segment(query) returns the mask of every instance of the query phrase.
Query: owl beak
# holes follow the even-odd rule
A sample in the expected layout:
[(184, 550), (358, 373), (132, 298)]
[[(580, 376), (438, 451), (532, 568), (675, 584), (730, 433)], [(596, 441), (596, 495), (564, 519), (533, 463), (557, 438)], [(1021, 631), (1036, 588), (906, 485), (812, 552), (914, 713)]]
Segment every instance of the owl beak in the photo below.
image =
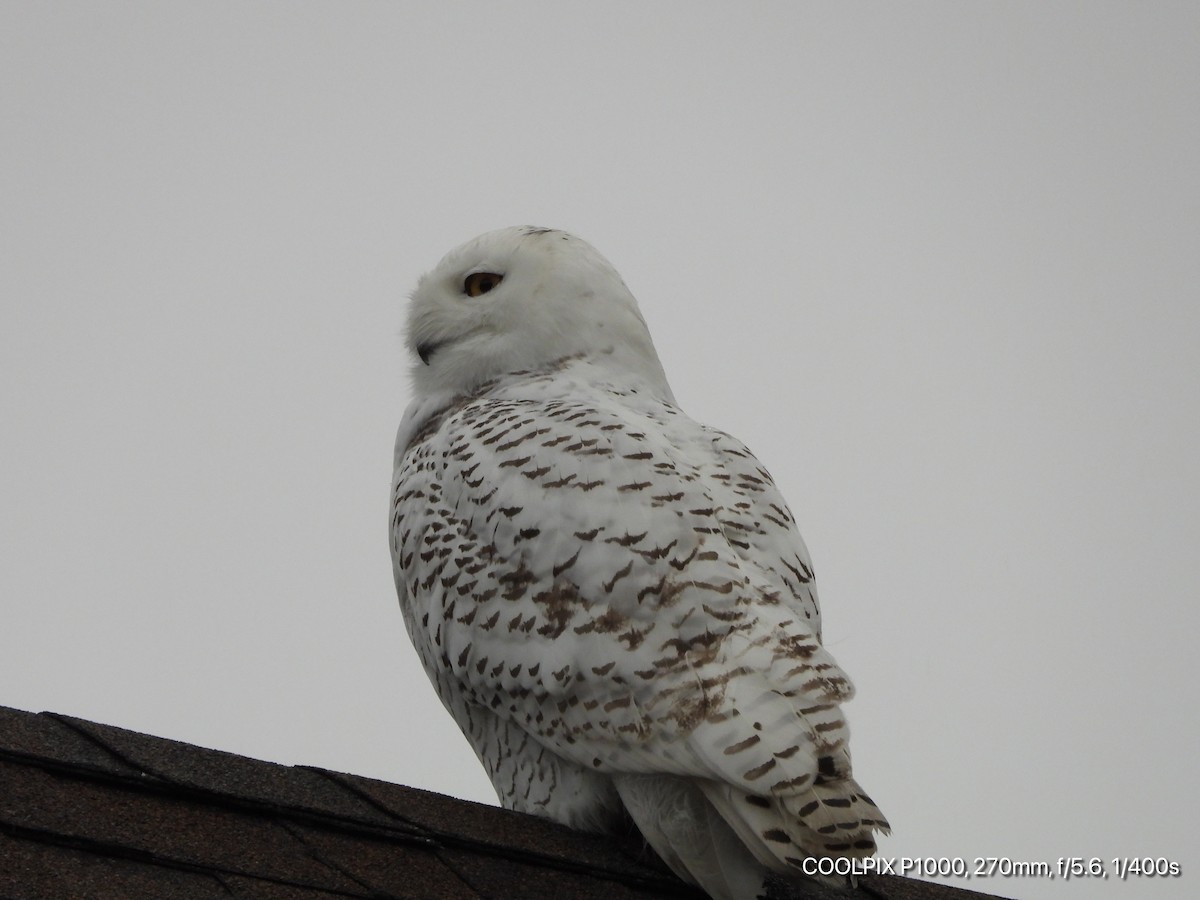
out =
[(441, 343), (433, 343), (428, 342), (417, 345), (416, 352), (424, 364), (428, 366), (432, 356), (441, 345)]

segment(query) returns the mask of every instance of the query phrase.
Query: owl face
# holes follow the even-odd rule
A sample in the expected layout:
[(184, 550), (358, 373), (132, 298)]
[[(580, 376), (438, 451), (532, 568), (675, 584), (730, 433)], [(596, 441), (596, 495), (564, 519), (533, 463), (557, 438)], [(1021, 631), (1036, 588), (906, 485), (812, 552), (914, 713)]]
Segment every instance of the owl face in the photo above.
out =
[(413, 380), (418, 394), (468, 391), (482, 382), (516, 371), (535, 370), (569, 356), (593, 356), (599, 364), (618, 361), (638, 374), (667, 384), (636, 302), (614, 268), (591, 245), (565, 232), (541, 228), (512, 227), (485, 234), (448, 253), (433, 271), (424, 276), (411, 296), (406, 343), (413, 356)]

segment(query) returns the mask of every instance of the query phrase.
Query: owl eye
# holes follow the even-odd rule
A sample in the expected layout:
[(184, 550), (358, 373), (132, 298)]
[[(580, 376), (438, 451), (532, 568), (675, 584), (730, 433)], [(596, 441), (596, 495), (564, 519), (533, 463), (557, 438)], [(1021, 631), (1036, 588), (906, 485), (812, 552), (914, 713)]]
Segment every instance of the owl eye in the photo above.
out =
[(502, 280), (503, 276), (499, 274), (486, 272), (477, 272), (466, 276), (464, 283), (464, 292), (470, 297), (478, 297), (494, 289)]

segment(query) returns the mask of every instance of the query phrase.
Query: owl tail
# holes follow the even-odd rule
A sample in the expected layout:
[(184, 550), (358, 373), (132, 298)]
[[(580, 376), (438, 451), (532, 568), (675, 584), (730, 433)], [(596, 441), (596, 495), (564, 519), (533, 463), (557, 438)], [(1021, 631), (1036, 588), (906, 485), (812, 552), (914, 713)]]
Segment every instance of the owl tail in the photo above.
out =
[(875, 851), (874, 832), (889, 833), (889, 826), (883, 815), (852, 778), (847, 777), (833, 782), (814, 785), (810, 790), (793, 797), (766, 797), (747, 794), (732, 786), (716, 782), (704, 782), (702, 789), (706, 799), (764, 867), (788, 879), (804, 874), (828, 886), (843, 887), (854, 884), (854, 879), (837, 876), (828, 877), (807, 871), (804, 865), (806, 857), (870, 857)]
[(768, 870), (754, 856), (708, 800), (694, 781), (667, 775), (616, 775), (613, 780), (624, 806), (648, 843), (680, 878), (701, 888), (715, 900), (752, 900), (762, 895)]

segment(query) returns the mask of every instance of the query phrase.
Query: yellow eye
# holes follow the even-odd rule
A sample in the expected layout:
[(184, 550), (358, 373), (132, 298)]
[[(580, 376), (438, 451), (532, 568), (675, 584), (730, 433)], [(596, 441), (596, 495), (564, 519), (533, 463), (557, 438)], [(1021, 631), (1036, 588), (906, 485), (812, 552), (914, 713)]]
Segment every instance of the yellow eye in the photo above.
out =
[(503, 276), (495, 273), (477, 272), (467, 276), (464, 282), (464, 292), (470, 297), (478, 297), (494, 289), (502, 280)]

